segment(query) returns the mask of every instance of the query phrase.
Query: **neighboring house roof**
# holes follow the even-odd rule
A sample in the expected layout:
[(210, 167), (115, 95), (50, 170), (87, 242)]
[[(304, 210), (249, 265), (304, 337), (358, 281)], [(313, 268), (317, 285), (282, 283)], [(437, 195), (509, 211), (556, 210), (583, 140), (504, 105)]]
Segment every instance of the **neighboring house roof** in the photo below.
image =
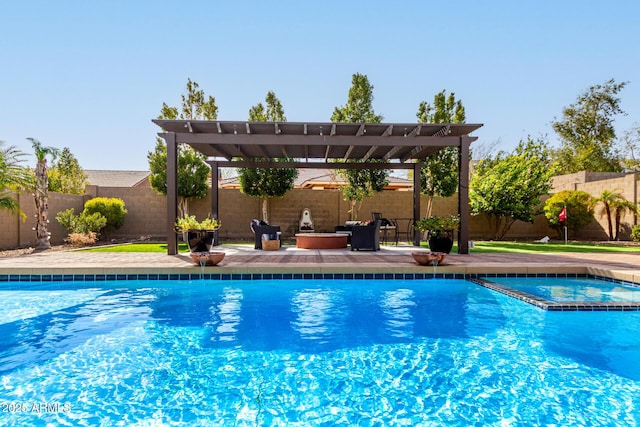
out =
[[(294, 188), (311, 189), (336, 189), (345, 184), (344, 180), (337, 174), (335, 170), (327, 169), (298, 169), (298, 176), (294, 183)], [(388, 178), (389, 184), (384, 188), (387, 190), (410, 190), (412, 187), (412, 181), (401, 177), (389, 176)], [(239, 188), (240, 186), (238, 177), (233, 177), (220, 180), (220, 188)]]
[(90, 185), (93, 185), (105, 187), (137, 187), (145, 185), (149, 185), (149, 171), (128, 171), (106, 170), (84, 170)]

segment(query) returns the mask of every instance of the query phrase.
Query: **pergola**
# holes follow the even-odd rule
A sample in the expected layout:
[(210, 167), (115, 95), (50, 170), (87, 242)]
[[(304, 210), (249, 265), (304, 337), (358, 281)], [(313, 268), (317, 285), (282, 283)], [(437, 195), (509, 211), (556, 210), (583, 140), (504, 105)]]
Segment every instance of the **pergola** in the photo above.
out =
[[(165, 140), (167, 147), (167, 219), (168, 255), (176, 254), (178, 245), (177, 236), (174, 232), (174, 221), (177, 216), (177, 168), (178, 144), (186, 143), (206, 156), (212, 169), (212, 181), (211, 216), (218, 219), (218, 169), (224, 167), (367, 169), (413, 169), (413, 221), (420, 219), (420, 170), (423, 165), (420, 160), (433, 153), (446, 147), (457, 147), (459, 160), (459, 196), (458, 211), (461, 221), (458, 239), (458, 253), (468, 254), (469, 216), (469, 196), (468, 189), (470, 144), (478, 138), (469, 135), (483, 124), (422, 124), (386, 123), (283, 122), (210, 121), (190, 120), (153, 120), (163, 131), (157, 135)], [(414, 245), (419, 246), (420, 236), (417, 230), (414, 235)], [(283, 162), (282, 158), (297, 160)], [(366, 160), (378, 160), (374, 164)]]

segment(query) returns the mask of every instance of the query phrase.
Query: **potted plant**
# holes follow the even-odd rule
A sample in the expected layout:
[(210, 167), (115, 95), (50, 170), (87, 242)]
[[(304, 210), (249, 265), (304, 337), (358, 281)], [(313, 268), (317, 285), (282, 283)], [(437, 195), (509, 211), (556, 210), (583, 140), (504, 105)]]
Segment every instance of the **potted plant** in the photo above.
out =
[(426, 231), (430, 249), (433, 252), (450, 253), (453, 245), (453, 232), (459, 228), (460, 220), (459, 216), (455, 215), (443, 216), (445, 217), (432, 216), (416, 221), (415, 227), (424, 234)]
[(209, 252), (213, 244), (214, 238), (214, 232), (219, 229), (221, 225), (219, 221), (209, 216), (204, 220), (200, 222), (197, 221), (195, 215), (191, 215), (180, 218), (177, 218), (175, 222), (175, 231), (178, 233), (187, 233), (187, 242), (191, 253), (202, 252)]

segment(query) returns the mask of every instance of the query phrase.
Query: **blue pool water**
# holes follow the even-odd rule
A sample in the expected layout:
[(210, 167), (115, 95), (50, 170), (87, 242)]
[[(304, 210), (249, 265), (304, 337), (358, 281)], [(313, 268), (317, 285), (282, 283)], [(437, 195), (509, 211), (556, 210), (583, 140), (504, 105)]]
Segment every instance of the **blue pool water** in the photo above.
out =
[(548, 312), (466, 281), (465, 280), (376, 280), (155, 281), (60, 283), (7, 283), (0, 286), (0, 425), (136, 425), (305, 426), (314, 425), (376, 426), (439, 425), (632, 425), (640, 423), (640, 312)]
[(541, 277), (493, 277), (488, 280), (555, 302), (569, 302), (573, 301), (588, 302), (640, 302), (640, 287), (634, 286), (628, 286), (618, 283), (591, 278), (580, 277), (576, 278), (564, 278), (560, 279)]

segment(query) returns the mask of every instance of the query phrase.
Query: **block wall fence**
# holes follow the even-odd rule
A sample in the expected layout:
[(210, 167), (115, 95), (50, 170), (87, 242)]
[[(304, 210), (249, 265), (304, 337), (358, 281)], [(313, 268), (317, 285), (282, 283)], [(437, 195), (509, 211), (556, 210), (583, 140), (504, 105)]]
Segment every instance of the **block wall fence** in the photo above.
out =
[[(77, 213), (81, 212), (85, 201), (94, 197), (115, 197), (123, 199), (128, 212), (125, 218), (124, 225), (110, 237), (120, 239), (137, 239), (166, 240), (166, 197), (158, 194), (149, 187), (106, 187), (88, 186), (86, 195), (72, 195), (50, 192), (49, 197), (49, 228), (52, 244), (61, 244), (68, 233), (55, 219), (58, 212), (71, 208)], [(297, 230), (303, 208), (310, 208), (316, 232), (332, 232), (335, 226), (349, 220), (349, 204), (343, 200), (340, 190), (322, 190), (294, 189), (281, 198), (272, 199), (269, 203), (269, 223), (281, 225), (284, 239), (292, 239)], [(222, 224), (219, 235), (222, 244), (226, 240), (249, 240), (253, 238), (249, 225), (251, 220), (261, 218), (261, 200), (249, 197), (234, 189), (219, 189), (219, 218)], [(31, 193), (14, 194), (28, 218), (25, 222), (5, 210), (0, 210), (0, 249), (35, 246), (35, 205)], [(583, 182), (585, 177), (578, 174), (561, 176), (554, 181), (553, 193), (567, 189), (580, 189), (597, 198), (604, 189), (621, 191), (627, 200), (637, 203), (639, 199), (637, 174), (630, 174), (597, 181)], [(412, 214), (412, 192), (402, 191), (383, 191), (364, 201), (360, 208), (359, 220), (371, 219), (371, 212), (381, 212), (386, 218), (410, 218)], [(504, 240), (525, 239), (539, 239), (547, 235), (556, 239), (555, 231), (549, 228), (543, 215), (538, 215), (533, 224), (516, 222)], [(595, 220), (577, 235), (569, 238), (607, 240), (607, 218), (599, 215), (600, 208), (596, 208)], [(491, 239), (490, 229), (484, 215), (470, 218), (470, 236), (472, 240)], [(447, 198), (434, 198), (433, 215), (457, 214), (457, 195)], [(206, 198), (193, 201), (188, 209), (200, 220), (210, 213), (210, 193)], [(629, 214), (623, 218), (622, 239), (629, 239), (630, 228), (637, 223), (637, 216)], [(422, 217), (426, 212), (427, 200), (424, 195), (421, 200)]]

